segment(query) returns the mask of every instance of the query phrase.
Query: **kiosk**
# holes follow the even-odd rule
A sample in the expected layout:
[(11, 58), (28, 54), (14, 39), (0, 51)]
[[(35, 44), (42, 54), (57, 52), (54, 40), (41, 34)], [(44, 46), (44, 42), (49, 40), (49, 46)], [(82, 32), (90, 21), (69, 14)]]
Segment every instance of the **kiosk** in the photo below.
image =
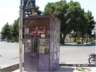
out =
[(45, 71), (47, 72), (55, 70), (59, 68), (59, 42), (60, 38), (59, 40), (60, 36), (59, 38), (60, 32), (60, 24), (58, 19), (54, 17), (44, 16), (31, 16), (24, 19), (23, 31), (24, 35), (24, 37), (23, 42), (24, 40), (24, 67), (25, 71), (31, 72), (34, 71), (38, 71), (36, 72), (40, 71), (43, 72), (41, 71)]
[(24, 44), (24, 67), (25, 71), (31, 72), (32, 71), (38, 71), (36, 72), (40, 71), (43, 72), (41, 71), (45, 71), (47, 72), (55, 70), (59, 68), (59, 42), (60, 38), (59, 40), (60, 36), (59, 38), (60, 32), (60, 23), (58, 19), (54, 17), (44, 16), (29, 16), (31, 17), (24, 18), (24, 23), (23, 27), (24, 39), (23, 38)]
[(35, 11), (37, 10), (35, 4), (35, 0), (21, 0), (20, 13), (20, 32), (19, 36), (20, 40), (20, 62), (21, 62), (20, 66), (21, 72), (22, 72), (22, 68), (21, 70), (23, 63), (22, 56), (21, 52), (22, 54), (22, 42), (23, 40), (24, 50), (24, 71), (29, 72), (48, 72), (52, 71), (52, 72), (57, 69), (59, 68), (59, 46), (60, 36), (59, 38), (60, 32), (60, 22), (56, 17), (52, 16), (41, 16), (37, 14), (40, 14), (40, 12)]

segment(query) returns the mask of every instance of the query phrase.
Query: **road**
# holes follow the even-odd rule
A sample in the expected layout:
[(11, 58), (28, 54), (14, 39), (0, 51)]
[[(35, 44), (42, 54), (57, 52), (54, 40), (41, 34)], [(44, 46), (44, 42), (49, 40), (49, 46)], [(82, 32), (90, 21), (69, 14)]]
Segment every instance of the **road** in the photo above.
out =
[(88, 58), (91, 53), (96, 53), (96, 46), (61, 46), (60, 49), (60, 64), (63, 64), (61, 63), (66, 64), (88, 64)]
[[(88, 64), (88, 57), (91, 53), (95, 53), (96, 51), (96, 46), (61, 46), (60, 49), (60, 63), (67, 64)], [(18, 43), (14, 43), (0, 42), (0, 67), (2, 68), (3, 67), (7, 67), (5, 66), (11, 65), (17, 63), (19, 63), (19, 47)]]
[(10, 43), (4, 42), (0, 42), (0, 68), (2, 68), (15, 64), (19, 63), (19, 47), (18, 43)]

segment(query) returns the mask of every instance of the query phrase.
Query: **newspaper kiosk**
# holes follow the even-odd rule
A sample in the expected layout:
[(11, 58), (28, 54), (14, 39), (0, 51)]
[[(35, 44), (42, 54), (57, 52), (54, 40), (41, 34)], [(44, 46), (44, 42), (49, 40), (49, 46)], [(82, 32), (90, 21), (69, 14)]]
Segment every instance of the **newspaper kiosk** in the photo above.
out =
[(37, 71), (42, 71), (40, 72), (44, 71), (44, 72), (46, 71), (47, 72), (55, 70), (59, 68), (59, 42), (60, 38), (59, 40), (60, 30), (60, 24), (58, 19), (54, 17), (44, 16), (29, 16), (31, 17), (24, 18), (24, 23), (23, 27), (24, 39), (23, 38), (24, 44), (24, 70), (30, 72), (35, 71), (39, 72)]

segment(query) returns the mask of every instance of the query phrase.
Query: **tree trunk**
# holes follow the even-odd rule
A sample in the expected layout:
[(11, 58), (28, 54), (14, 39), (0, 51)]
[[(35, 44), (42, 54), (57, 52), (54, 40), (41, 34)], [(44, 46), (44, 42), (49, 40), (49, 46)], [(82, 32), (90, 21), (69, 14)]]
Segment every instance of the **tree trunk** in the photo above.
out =
[(61, 33), (60, 36), (60, 41), (61, 45), (64, 45), (65, 41), (66, 34)]

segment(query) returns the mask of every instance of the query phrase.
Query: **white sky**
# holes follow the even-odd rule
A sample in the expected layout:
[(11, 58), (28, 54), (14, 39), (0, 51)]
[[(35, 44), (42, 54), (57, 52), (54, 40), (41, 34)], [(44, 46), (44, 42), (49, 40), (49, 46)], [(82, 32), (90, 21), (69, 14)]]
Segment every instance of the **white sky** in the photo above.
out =
[[(6, 24), (6, 22), (10, 22), (8, 23), (12, 24), (14, 20), (18, 18), (19, 14), (19, 10), (20, 0), (0, 0), (0, 30), (1, 32), (1, 28), (5, 25), (3, 24)], [(74, 1), (78, 1), (81, 5), (82, 9), (83, 7), (85, 11), (90, 10), (92, 13), (96, 21), (96, 0), (72, 0)], [(43, 11), (45, 6), (48, 2), (52, 2), (59, 1), (61, 0), (36, 0), (36, 5), (40, 7), (40, 11), (41, 9)], [(67, 0), (68, 3), (70, 0)]]

